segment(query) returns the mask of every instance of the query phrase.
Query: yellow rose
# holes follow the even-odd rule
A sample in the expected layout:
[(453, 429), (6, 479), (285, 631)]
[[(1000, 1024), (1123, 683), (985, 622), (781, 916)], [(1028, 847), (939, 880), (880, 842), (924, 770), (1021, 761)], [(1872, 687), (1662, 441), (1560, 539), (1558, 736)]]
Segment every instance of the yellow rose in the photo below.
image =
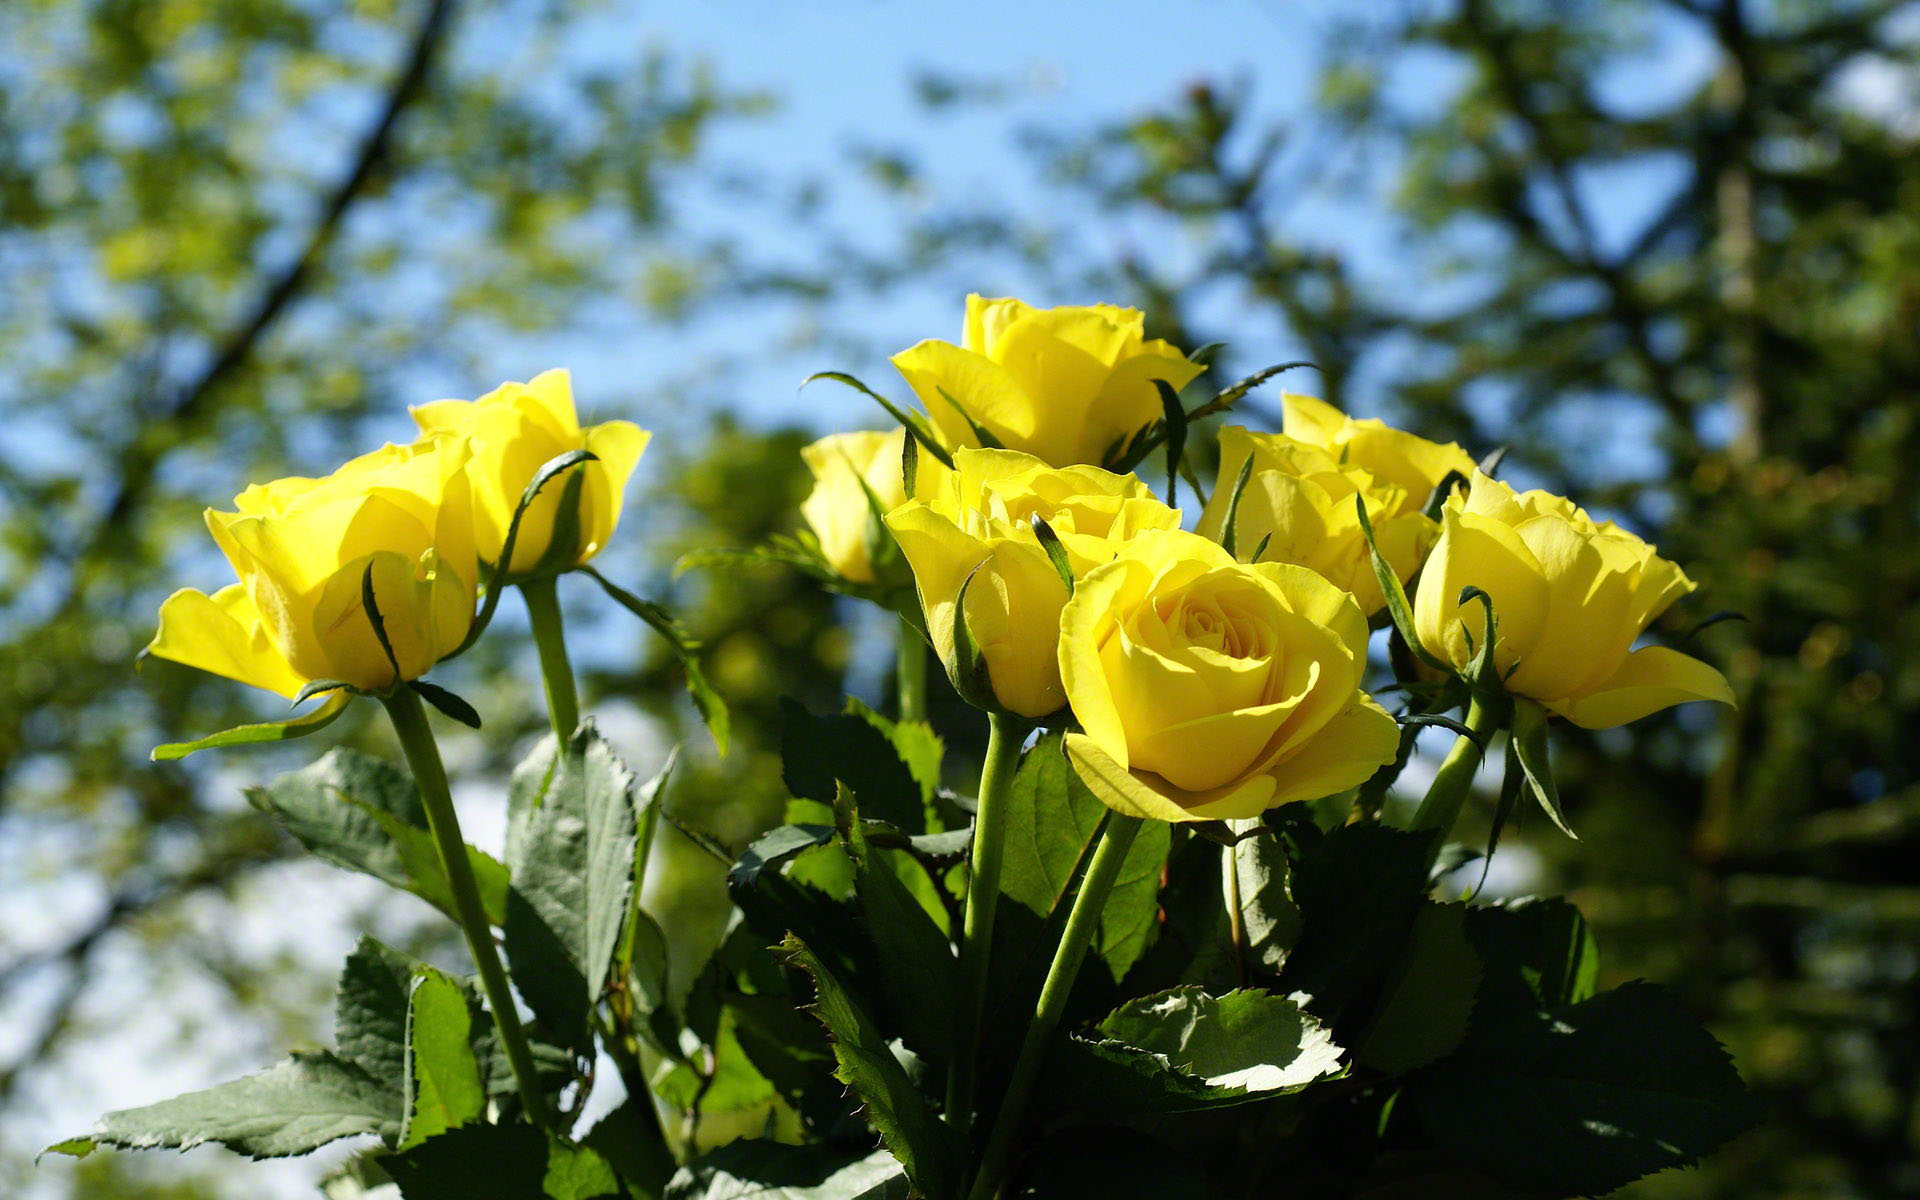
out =
[(1510, 693), (1530, 698), (1584, 728), (1608, 728), (1691, 699), (1734, 703), (1730, 685), (1713, 666), (1665, 647), (1630, 648), (1653, 619), (1695, 586), (1675, 564), (1659, 557), (1649, 544), (1609, 522), (1597, 523), (1567, 499), (1541, 491), (1521, 492), (1475, 471), (1468, 495), (1451, 497), (1442, 514), (1442, 535), (1424, 570), (1413, 605), (1419, 641), (1434, 655), (1464, 668), (1472, 659), (1467, 636), (1478, 640), (1484, 628), (1484, 608), (1477, 600), (1458, 604), (1462, 588), (1474, 585), (1489, 594), (1498, 622), (1494, 664)]
[[(475, 538), (481, 560), (496, 565), (514, 512), (529, 482), (545, 463), (572, 450), (587, 449), (599, 458), (582, 467), (577, 543), (560, 563), (547, 564), (548, 569), (564, 569), (585, 563), (607, 545), (616, 527), (628, 479), (652, 436), (629, 421), (612, 421), (583, 429), (578, 422), (568, 370), (554, 368), (525, 383), (508, 382), (475, 401), (443, 400), (410, 409), (424, 435), (452, 434), (467, 440), (472, 450), (469, 471), (474, 496)], [(550, 481), (526, 512), (515, 541), (510, 574), (523, 574), (539, 566), (551, 547), (560, 506), (568, 488), (565, 476)]]
[(1385, 605), (1353, 499), (1364, 495), (1378, 548), (1402, 582), (1413, 574), (1438, 535), (1438, 525), (1420, 512), (1430, 486), (1417, 495), (1352, 463), (1343, 464), (1323, 449), (1281, 434), (1265, 434), (1230, 425), (1220, 433), (1221, 463), (1216, 486), (1198, 524), (1198, 533), (1215, 541), (1223, 539), (1225, 520), (1239, 474), (1251, 456), (1253, 466), (1235, 512), (1235, 555), (1249, 561), (1266, 539), (1260, 560), (1296, 564), (1310, 568), (1353, 596), (1369, 616)]
[(1103, 463), (1116, 444), (1162, 416), (1163, 406), (1154, 378), (1181, 389), (1203, 370), (1165, 340), (1144, 340), (1142, 312), (1105, 305), (1036, 309), (1016, 299), (990, 299), (969, 295), (963, 345), (927, 339), (891, 359), (920, 400), (947, 446), (981, 447), (968, 415), (1005, 448), (1029, 453), (1054, 466)]
[[(829, 435), (803, 448), (802, 455), (814, 479), (814, 487), (801, 506), (801, 514), (818, 539), (823, 556), (840, 576), (855, 583), (876, 583), (870, 541), (874, 518), (868, 492), (877, 500), (883, 515), (906, 501), (903, 470), (904, 428), (889, 432), (865, 431)], [(942, 469), (928, 455), (917, 459), (918, 485), (929, 484), (929, 469)]]
[[(473, 619), (478, 576), (465, 445), (456, 439), (438, 437), (404, 447), (392, 445), (355, 459), (324, 479), (289, 478), (251, 487), (236, 497), (236, 512), (207, 511), (205, 520), (240, 580), (210, 596), (189, 588), (166, 600), (149, 653), (290, 696), (311, 680), (337, 680), (371, 693), (420, 676), (462, 643)], [(363, 605), (363, 577), (371, 566), (378, 611), (399, 667), (399, 681)]]
[(1058, 665), (1072, 709), (1085, 732), (1067, 736), (1067, 753), (1092, 790), (1119, 813), (1171, 821), (1245, 818), (1290, 801), (1317, 799), (1360, 784), (1398, 752), (1398, 725), (1362, 688), (1368, 637), (1367, 620), (1352, 597), (1310, 570), (1287, 563), (1240, 564), (1206, 538), (1176, 530), (1144, 534), (1125, 545), (1113, 561), (1087, 574), (1062, 612)]
[(1284, 435), (1322, 449), (1342, 465), (1366, 470), (1380, 485), (1399, 488), (1403, 496), (1398, 512), (1420, 511), (1435, 488), (1452, 471), (1465, 477), (1475, 469), (1475, 462), (1458, 444), (1433, 442), (1393, 428), (1376, 419), (1352, 419), (1318, 398), (1289, 393), (1282, 396)]
[(1068, 596), (1065, 586), (1030, 522), (1038, 514), (1058, 534), (1075, 577), (1110, 559), (1118, 545), (1146, 530), (1177, 528), (1180, 514), (1157, 501), (1139, 480), (1090, 467), (1053, 468), (1031, 456), (1008, 450), (959, 450), (954, 471), (930, 491), (888, 514), (887, 521), (913, 571), (932, 642), (951, 672), (955, 671), (954, 613), (961, 588), (972, 577), (966, 596), (966, 625), (982, 657), (995, 702), (1005, 710), (1037, 720), (1058, 710), (1065, 702), (1057, 662), (1060, 611)]

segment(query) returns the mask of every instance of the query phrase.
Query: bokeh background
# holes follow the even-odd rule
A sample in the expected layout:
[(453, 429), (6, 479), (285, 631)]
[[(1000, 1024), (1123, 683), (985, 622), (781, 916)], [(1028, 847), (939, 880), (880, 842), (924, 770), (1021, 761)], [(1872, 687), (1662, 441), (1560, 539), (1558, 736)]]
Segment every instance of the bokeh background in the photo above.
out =
[[(1556, 734), (1573, 844), (1536, 816), (1504, 841), (1495, 887), (1569, 891), (1594, 922), (1609, 976), (1669, 981), (1707, 1018), (1769, 1103), (1770, 1120), (1696, 1171), (1629, 1188), (1634, 1197), (1896, 1197), (1920, 1192), (1920, 171), (1920, 5), (1832, 0), (1437, 0), (1431, 3), (783, 3), (518, 0), (7, 0), (0, 15), (0, 1195), (134, 1199), (309, 1195), (329, 1158), (252, 1167), (219, 1150), (32, 1162), (36, 1149), (117, 1108), (253, 1069), (326, 1036), (332, 975), (358, 929), (457, 963), (458, 951), (422, 908), (307, 861), (244, 801), (242, 786), (307, 758), (301, 746), (150, 766), (150, 745), (273, 714), (271, 699), (163, 662), (133, 669), (166, 592), (223, 577), (198, 515), (256, 478), (310, 472), (411, 429), (403, 407), (569, 364), (588, 415), (632, 417), (656, 431), (607, 570), (686, 615), (737, 713), (740, 749), (714, 758), (662, 649), (595, 594), (564, 586), (593, 709), (643, 772), (683, 737), (692, 760), (671, 801), (687, 819), (736, 840), (778, 813), (776, 698), (886, 697), (890, 626), (780, 569), (672, 574), (681, 553), (787, 531), (807, 484), (795, 450), (818, 432), (880, 423), (855, 394), (798, 380), (837, 367), (902, 395), (884, 356), (928, 335), (957, 339), (965, 292), (1143, 306), (1156, 335), (1225, 345), (1217, 381), (1289, 358), (1315, 362), (1287, 385), (1475, 449), (1510, 444), (1509, 477), (1565, 491), (1655, 540), (1702, 584), (1670, 629), (1731, 609), (1695, 646), (1735, 681), (1738, 713), (1684, 707), (1626, 729)], [(525, 749), (545, 722), (523, 639), (496, 637), (448, 676), (488, 717), (486, 733), (449, 739), (474, 840), (498, 839), (499, 798), (481, 778)], [(709, 869), (667, 838), (651, 899), (688, 955), (721, 917)], [(392, 756), (365, 712), (334, 729)], [(936, 715), (960, 757), (976, 735), (951, 708)], [(1277, 407), (1256, 393), (1243, 419), (1271, 424)]]

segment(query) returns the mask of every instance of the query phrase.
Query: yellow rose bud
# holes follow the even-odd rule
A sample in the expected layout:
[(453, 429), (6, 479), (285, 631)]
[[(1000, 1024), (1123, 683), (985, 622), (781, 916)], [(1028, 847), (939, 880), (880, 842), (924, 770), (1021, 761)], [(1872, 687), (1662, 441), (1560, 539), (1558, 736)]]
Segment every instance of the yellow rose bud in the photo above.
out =
[(1355, 504), (1355, 495), (1364, 496), (1378, 547), (1386, 561), (1403, 582), (1413, 574), (1438, 536), (1438, 525), (1420, 512), (1430, 487), (1415, 494), (1352, 463), (1341, 463), (1323, 449), (1281, 434), (1265, 434), (1230, 425), (1220, 433), (1221, 463), (1216, 486), (1198, 525), (1199, 534), (1220, 542), (1239, 473), (1251, 457), (1253, 466), (1235, 511), (1234, 555), (1249, 561), (1266, 541), (1260, 560), (1305, 565), (1355, 597), (1364, 612), (1371, 616), (1385, 605)]
[[(829, 435), (803, 448), (802, 455), (814, 479), (814, 487), (801, 506), (801, 515), (818, 539), (823, 556), (840, 576), (855, 583), (876, 583), (870, 543), (875, 519), (870, 490), (883, 515), (906, 501), (903, 472), (904, 428), (888, 432), (866, 431)], [(930, 470), (943, 470), (929, 455), (917, 459), (918, 486), (930, 484)]]
[(1004, 450), (961, 450), (955, 456), (955, 470), (927, 493), (888, 514), (887, 522), (913, 571), (933, 644), (951, 672), (955, 669), (956, 600), (968, 580), (965, 617), (968, 631), (983, 660), (996, 704), (1009, 712), (1036, 719), (1057, 711), (1065, 702), (1057, 662), (1060, 611), (1067, 598), (1066, 587), (1030, 523), (1039, 515), (1058, 534), (1075, 577), (1111, 559), (1118, 546), (1145, 530), (1177, 528), (1180, 514), (1157, 501), (1138, 479), (1084, 466), (1053, 469), (1032, 456)]
[(1630, 648), (1653, 619), (1695, 586), (1675, 564), (1659, 557), (1652, 546), (1609, 522), (1596, 522), (1567, 499), (1541, 491), (1519, 492), (1476, 471), (1466, 497), (1455, 495), (1442, 512), (1442, 535), (1425, 567), (1414, 600), (1415, 627), (1421, 642), (1433, 654), (1464, 668), (1474, 657), (1467, 643), (1484, 635), (1484, 607), (1476, 600), (1460, 605), (1461, 589), (1472, 585), (1489, 594), (1498, 621), (1493, 663), (1510, 693), (1529, 698), (1584, 728), (1608, 728), (1691, 699), (1734, 703), (1729, 683), (1713, 666), (1665, 647)]
[(1318, 398), (1289, 393), (1282, 396), (1284, 435), (1323, 449), (1342, 465), (1366, 470), (1380, 485), (1398, 488), (1404, 496), (1399, 512), (1419, 511), (1447, 474), (1457, 472), (1463, 479), (1475, 469), (1475, 461), (1456, 443), (1437, 443), (1393, 428), (1376, 419), (1352, 419)]
[(963, 344), (925, 340), (891, 359), (920, 400), (947, 446), (981, 447), (968, 415), (1005, 448), (1031, 454), (1054, 466), (1103, 463), (1115, 445), (1163, 415), (1163, 404), (1153, 381), (1160, 378), (1178, 390), (1203, 370), (1165, 340), (1144, 340), (1142, 312), (1105, 305), (1036, 309), (1016, 299), (990, 299), (969, 295)]
[(1068, 699), (1085, 732), (1067, 736), (1068, 753), (1093, 791), (1118, 812), (1170, 821), (1246, 818), (1290, 801), (1317, 799), (1360, 784), (1398, 752), (1398, 725), (1361, 688), (1368, 643), (1367, 620), (1352, 597), (1306, 567), (1279, 563), (1241, 564), (1207, 538), (1175, 530), (1144, 534), (1123, 546), (1115, 560), (1088, 573), (1062, 612), (1058, 662)]
[[(165, 601), (149, 653), (290, 696), (312, 680), (336, 680), (374, 693), (419, 677), (462, 643), (473, 619), (478, 578), (465, 444), (444, 436), (403, 447), (390, 445), (351, 461), (324, 479), (288, 478), (248, 488), (236, 498), (236, 512), (206, 511), (208, 525), (240, 581), (210, 596), (187, 588)], [(398, 679), (363, 604), (363, 580), (370, 566), (378, 611), (399, 669)]]
[[(617, 525), (627, 481), (652, 435), (628, 421), (612, 421), (582, 429), (578, 421), (568, 370), (554, 368), (525, 383), (508, 382), (475, 401), (443, 400), (410, 409), (424, 435), (447, 433), (466, 439), (471, 447), (470, 475), (474, 495), (475, 538), (481, 560), (497, 565), (513, 515), (529, 482), (544, 464), (565, 453), (586, 448), (598, 457), (583, 466), (578, 509), (578, 540), (564, 562), (547, 565), (561, 569), (585, 563), (608, 544)], [(564, 475), (549, 482), (526, 512), (516, 537), (509, 574), (525, 573), (539, 566), (552, 545), (561, 504), (568, 490)]]

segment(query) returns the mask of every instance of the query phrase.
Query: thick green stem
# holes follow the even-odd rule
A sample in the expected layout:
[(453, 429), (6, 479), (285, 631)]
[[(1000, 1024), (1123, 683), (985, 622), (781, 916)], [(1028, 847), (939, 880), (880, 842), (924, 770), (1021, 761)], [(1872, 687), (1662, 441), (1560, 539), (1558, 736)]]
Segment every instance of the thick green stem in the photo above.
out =
[(1408, 827), (1416, 831), (1435, 831), (1434, 850), (1435, 855), (1460, 813), (1484, 754), (1482, 747), (1500, 725), (1505, 705), (1497, 700), (1489, 700), (1477, 695), (1470, 702), (1465, 724), (1474, 736), (1460, 735), (1436, 774), (1424, 799), (1414, 814)]
[(527, 605), (539, 657), (551, 725), (562, 748), (568, 743), (579, 724), (579, 708), (575, 681), (565, 643), (563, 621), (557, 597), (556, 578), (531, 579), (519, 585)]
[(415, 779), (458, 919), (477, 968), (482, 987), (529, 1120), (538, 1127), (550, 1129), (552, 1121), (506, 975), (494, 946), (491, 931), (457, 818), (442, 761), (418, 696), (404, 685), (383, 700)]
[(999, 890), (1004, 838), (1004, 808), (1002, 801), (1017, 767), (1025, 726), (1015, 718), (997, 713), (990, 715), (989, 736), (980, 782), (960, 951), (961, 969), (964, 983), (955, 1060), (947, 1082), (947, 1119), (964, 1131), (970, 1124), (978, 1041), (988, 981), (992, 931)]
[(896, 651), (896, 680), (898, 720), (924, 722), (927, 718), (927, 668), (928, 648), (918, 629), (903, 617), (898, 624)]
[(1058, 1025), (1116, 877), (1143, 822), (1141, 818), (1112, 813), (1109, 817), (1055, 952), (979, 1166), (968, 1200), (990, 1200), (998, 1191), (1016, 1145), (1032, 1086), (1044, 1059), (1046, 1047)]

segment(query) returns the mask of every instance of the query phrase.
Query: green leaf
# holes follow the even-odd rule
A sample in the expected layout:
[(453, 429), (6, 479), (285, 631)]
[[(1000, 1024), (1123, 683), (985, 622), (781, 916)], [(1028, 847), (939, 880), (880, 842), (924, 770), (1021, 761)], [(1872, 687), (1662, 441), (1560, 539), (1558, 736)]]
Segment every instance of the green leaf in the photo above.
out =
[(340, 1138), (372, 1134), (391, 1142), (398, 1134), (402, 1117), (400, 1094), (351, 1063), (328, 1053), (298, 1054), (266, 1071), (148, 1106), (108, 1113), (90, 1134), (48, 1147), (51, 1152), (82, 1156), (103, 1145), (129, 1149), (166, 1148), (182, 1150), (214, 1141), (255, 1159), (304, 1154)]
[(150, 760), (157, 762), (178, 760), (201, 750), (228, 747), (274, 743), (306, 736), (326, 728), (344, 712), (353, 694), (336, 690), (324, 703), (309, 713), (283, 721), (243, 725), (188, 742), (162, 744), (151, 751)]
[[(372, 876), (394, 887), (418, 895), (451, 917), (455, 915), (449, 886), (413, 782), (389, 763), (338, 747), (313, 764), (245, 792), (253, 806), (275, 816), (301, 844), (318, 857), (343, 868)], [(468, 854), (489, 919), (498, 924), (505, 915), (506, 869), (497, 861), (469, 845)]]
[(1409, 599), (1398, 576), (1379, 550), (1366, 505), (1365, 493), (1355, 493), (1355, 504), (1375, 578), (1384, 596), (1391, 623), (1413, 655), (1429, 668), (1450, 676), (1457, 673), (1451, 664), (1440, 659), (1425, 647), (1418, 636)]
[(1153, 379), (1154, 384), (1162, 401), (1168, 484), (1168, 507), (1177, 507), (1177, 486), (1179, 469), (1183, 461), (1188, 429), (1188, 418), (1176, 389), (1164, 379)]
[(1302, 931), (1280, 974), (1284, 991), (1307, 993), (1309, 1009), (1328, 1021), (1383, 976), (1395, 960), (1426, 894), (1428, 849), (1434, 835), (1371, 825), (1346, 825), (1332, 830), (1299, 865), (1292, 890), (1303, 919)]
[(1600, 952), (1584, 918), (1572, 904), (1560, 898), (1524, 898), (1500, 904), (1468, 908), (1464, 929), (1486, 966), (1473, 1019), (1476, 1028), (1543, 1008), (1578, 1003), (1596, 994)]
[(1437, 1060), (1454, 1049), (1466, 1034), (1483, 972), (1482, 959), (1465, 934), (1466, 905), (1427, 903), (1420, 908), (1380, 1006), (1355, 1051), (1356, 1062), (1396, 1076)]
[(686, 672), (688, 692), (722, 755), (727, 753), (730, 740), (730, 714), (725, 702), (706, 675), (699, 659), (699, 644), (691, 639), (667, 610), (616, 585), (588, 564), (577, 569), (592, 577), (609, 596), (647, 624), (666, 641)]
[(422, 679), (409, 681), (408, 686), (424, 700), (444, 715), (472, 729), (479, 729), (483, 726), (478, 712), (463, 698), (445, 688)]
[(956, 1049), (953, 1039), (957, 1018), (956, 1001), (962, 990), (958, 964), (948, 937), (895, 873), (896, 863), (918, 873), (921, 868), (897, 852), (868, 847), (857, 858), (855, 892), (868, 935), (876, 948), (880, 974), (876, 982), (884, 996), (885, 1011), (897, 1021), (897, 1033), (908, 1047), (943, 1070), (952, 1063)]
[(836, 799), (839, 781), (850, 787), (862, 816), (882, 820), (911, 835), (928, 832), (927, 814), (938, 779), (939, 743), (925, 727), (911, 723), (896, 725), (851, 699), (844, 713), (816, 717), (791, 698), (781, 698), (782, 778), (791, 795), (830, 804)]
[[(1088, 791), (1069, 764), (1061, 747), (1062, 733), (1055, 731), (1041, 737), (1023, 759), (1003, 799), (1005, 826), (1000, 893), (1043, 919), (1056, 908), (1108, 809)], [(1091, 947), (1117, 982), (1145, 950), (1156, 925), (1160, 875), (1172, 834), (1165, 822), (1147, 822), (1136, 837), (1101, 914)]]
[(915, 413), (903, 410), (850, 374), (836, 371), (816, 372), (802, 381), (802, 388), (818, 380), (826, 379), (854, 389), (879, 403), (923, 448), (950, 470), (953, 466), (952, 457), (942, 446), (924, 418)]
[(548, 1136), (530, 1125), (518, 1123), (494, 1126), (470, 1125), (454, 1128), (409, 1149), (383, 1158), (381, 1164), (399, 1186), (403, 1200), (543, 1200), (548, 1161)]
[(410, 1148), (449, 1129), (472, 1123), (484, 1116), (486, 1096), (471, 1041), (473, 1021), (468, 993), (452, 978), (424, 964), (415, 970), (407, 1018), (406, 1094), (409, 1104), (401, 1135), (400, 1149)]
[(1052, 1105), (1094, 1112), (1173, 1113), (1234, 1105), (1303, 1088), (1317, 1080), (1342, 1072), (1341, 1051), (1325, 1028), (1292, 999), (1257, 989), (1238, 989), (1216, 998), (1197, 986), (1183, 986), (1128, 1002), (1099, 1023), (1090, 1033), (1071, 1037), (1054, 1079), (1048, 1086)]
[(1475, 1031), (1455, 1054), (1411, 1080), (1404, 1094), (1430, 1136), (1491, 1177), (1523, 1190), (1554, 1195), (1605, 1193), (1654, 1171), (1690, 1164), (1753, 1124), (1760, 1113), (1723, 1047), (1697, 1023), (1665, 988), (1638, 981), (1570, 1005), (1546, 1009)]
[(1255, 455), (1249, 453), (1238, 471), (1230, 493), (1221, 533), (1221, 544), (1230, 556), (1237, 557), (1237, 515), (1245, 490), (1249, 483)]
[(398, 1092), (403, 1091), (406, 1077), (408, 1008), (415, 966), (414, 959), (364, 935), (343, 967), (336, 1000), (335, 1038), (339, 1055)]
[(1237, 873), (1242, 926), (1249, 962), (1271, 973), (1279, 971), (1302, 929), (1302, 916), (1288, 892), (1289, 872), (1284, 845), (1264, 830), (1259, 835), (1223, 848), (1223, 870)]
[(508, 857), (511, 878), (505, 926), (506, 947), (517, 985), (537, 1015), (568, 1045), (585, 1052), (591, 1049), (587, 1013), (604, 991), (629, 911), (638, 824), (632, 799), (636, 781), (588, 721), (570, 740), (563, 754), (548, 736), (514, 773), (509, 792)]
[(789, 937), (783, 948), (792, 962), (814, 978), (817, 994), (813, 1012), (830, 1033), (838, 1069), (834, 1074), (863, 1100), (869, 1119), (920, 1194), (942, 1197), (958, 1190), (964, 1153), (954, 1129), (940, 1118), (929, 1101), (915, 1087), (898, 1058), (860, 1004), (802, 941)]
[(542, 1183), (542, 1194), (546, 1200), (605, 1200), (623, 1195), (621, 1183), (613, 1167), (596, 1149), (549, 1138), (546, 1170)]
[(1037, 539), (1065, 588), (1067, 595), (1071, 598), (1075, 589), (1075, 581), (1065, 548), (1058, 535), (1044, 518), (1037, 512), (1031, 517), (1031, 524)]
[(1577, 839), (1563, 813), (1551, 768), (1547, 730), (1548, 714), (1539, 703), (1523, 697), (1514, 697), (1511, 748), (1518, 758), (1533, 795), (1557, 826), (1568, 836)]
[(742, 1139), (717, 1149), (681, 1168), (668, 1185), (662, 1200), (907, 1200), (911, 1190), (901, 1165), (885, 1148), (863, 1154), (821, 1145), (794, 1146), (771, 1141)]

